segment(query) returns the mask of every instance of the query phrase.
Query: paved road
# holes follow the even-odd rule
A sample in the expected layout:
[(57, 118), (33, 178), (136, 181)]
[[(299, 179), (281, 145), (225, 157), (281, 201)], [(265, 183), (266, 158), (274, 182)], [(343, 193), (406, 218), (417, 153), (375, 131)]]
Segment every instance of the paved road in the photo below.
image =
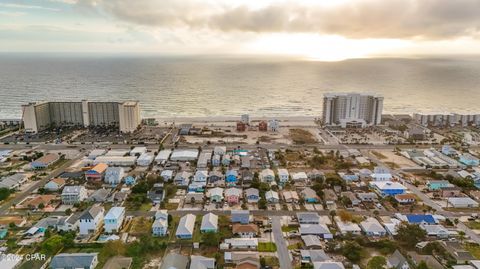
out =
[(10, 208), (13, 204), (17, 204), (23, 200), (35, 190), (44, 185), (51, 179), (56, 177), (62, 173), (68, 167), (78, 160), (83, 155), (79, 154), (72, 159), (67, 161), (59, 167), (57, 168), (48, 175), (42, 179), (34, 182), (31, 186), (21, 192), (16, 194), (15, 198), (12, 199), (4, 203), (0, 206), (0, 215), (5, 215)]
[(292, 267), (292, 261), (289, 250), (288, 251), (287, 245), (287, 241), (283, 236), (283, 234), (281, 228), (281, 221), (280, 217), (276, 216), (272, 216), (272, 231), (274, 238), (275, 243), (276, 243), (278, 259), (279, 259), (280, 268), (285, 269), (291, 269)]

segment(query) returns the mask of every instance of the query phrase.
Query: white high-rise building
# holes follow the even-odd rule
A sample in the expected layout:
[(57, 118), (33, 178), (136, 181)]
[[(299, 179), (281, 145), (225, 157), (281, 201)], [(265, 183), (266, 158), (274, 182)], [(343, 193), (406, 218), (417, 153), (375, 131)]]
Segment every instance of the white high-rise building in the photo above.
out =
[(323, 116), (322, 114), (323, 123), (328, 126), (341, 126), (342, 128), (355, 127), (355, 128), (376, 125), (380, 124), (383, 110), (383, 96), (355, 93), (329, 93), (324, 95), (323, 106)]
[(119, 102), (94, 102), (84, 100), (80, 102), (53, 102), (31, 103), (22, 106), (23, 112), (23, 119), (25, 131), (29, 133), (37, 133), (42, 131), (51, 127), (68, 126), (81, 126), (85, 127), (92, 126), (118, 126), (121, 132), (133, 132), (141, 123), (139, 103), (135, 101)]

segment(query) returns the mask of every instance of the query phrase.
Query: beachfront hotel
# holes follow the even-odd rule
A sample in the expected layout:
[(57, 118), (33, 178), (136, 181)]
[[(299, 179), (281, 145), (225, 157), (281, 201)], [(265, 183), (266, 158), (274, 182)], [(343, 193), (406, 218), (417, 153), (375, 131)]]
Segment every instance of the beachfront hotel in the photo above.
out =
[(383, 107), (383, 97), (378, 95), (373, 95), (357, 93), (328, 93), (324, 95), (323, 104), (323, 114), (322, 116), (323, 124), (327, 126), (339, 126), (343, 128), (362, 128), (368, 126), (377, 125), (381, 123), (381, 119)]
[(141, 121), (139, 102), (135, 101), (117, 102), (96, 102), (83, 100), (80, 102), (52, 102), (30, 103), (22, 106), (22, 118), (24, 123), (25, 131), (29, 133), (37, 133), (54, 126), (58, 127), (63, 126), (82, 126), (86, 127), (93, 126), (118, 126), (119, 130), (124, 133), (132, 132), (140, 125)]

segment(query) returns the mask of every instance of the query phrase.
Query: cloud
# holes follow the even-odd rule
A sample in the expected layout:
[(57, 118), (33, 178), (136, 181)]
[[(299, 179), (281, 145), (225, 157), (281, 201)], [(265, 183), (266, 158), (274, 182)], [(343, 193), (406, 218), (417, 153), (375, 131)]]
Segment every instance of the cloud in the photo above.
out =
[(52, 11), (59, 11), (59, 9), (47, 7), (36, 5), (21, 4), (9, 3), (0, 3), (0, 7), (10, 8), (17, 9), (32, 9)]
[(447, 39), (464, 36), (476, 36), (480, 31), (480, 0), (358, 0), (346, 1), (337, 5), (322, 5), (320, 1), (311, 1), (307, 3), (300, 1), (271, 2), (261, 7), (253, 7), (245, 1), (236, 2), (232, 0), (217, 1), (179, 0), (78, 0), (77, 5), (83, 8), (87, 7), (101, 14), (113, 17), (124, 22), (146, 26), (167, 28), (184, 27), (194, 29), (207, 29), (225, 32), (290, 33), (314, 33), (340, 35), (351, 38)]

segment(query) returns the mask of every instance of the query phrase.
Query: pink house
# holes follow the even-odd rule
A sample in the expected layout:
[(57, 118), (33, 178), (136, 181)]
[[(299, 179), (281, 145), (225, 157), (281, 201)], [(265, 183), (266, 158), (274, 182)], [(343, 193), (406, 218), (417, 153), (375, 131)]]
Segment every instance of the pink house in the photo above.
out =
[(226, 201), (230, 204), (235, 204), (239, 203), (240, 197), (242, 193), (242, 192), (240, 189), (236, 188), (229, 188), (225, 190), (225, 197)]

